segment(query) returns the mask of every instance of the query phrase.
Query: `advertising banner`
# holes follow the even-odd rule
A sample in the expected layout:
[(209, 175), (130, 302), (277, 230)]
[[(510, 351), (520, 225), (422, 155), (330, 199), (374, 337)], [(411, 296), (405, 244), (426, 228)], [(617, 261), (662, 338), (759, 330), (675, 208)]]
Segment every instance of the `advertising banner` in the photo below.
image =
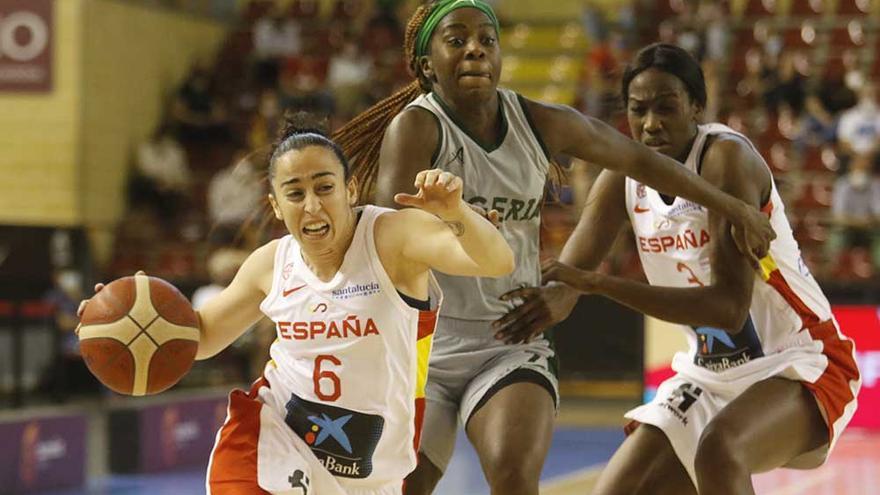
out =
[(224, 398), (195, 400), (150, 407), (143, 410), (140, 422), (141, 438), (141, 467), (143, 471), (156, 471), (175, 468), (187, 465), (206, 465), (218, 431), (225, 420), (227, 409), (227, 402)]
[(52, 50), (53, 38), (53, 0), (3, 0), (0, 4), (0, 92), (17, 92), (44, 93), (51, 91), (53, 76)]
[(85, 480), (86, 441), (87, 421), (85, 416), (74, 415), (48, 418), (34, 418), (25, 420), (0, 423), (0, 472), (0, 493), (11, 486), (13, 494), (55, 488), (81, 486)]
[(843, 332), (855, 342), (857, 360), (862, 378), (862, 386), (858, 399), (858, 408), (850, 424), (856, 426), (880, 429), (880, 307), (874, 306), (834, 306), (833, 312)]

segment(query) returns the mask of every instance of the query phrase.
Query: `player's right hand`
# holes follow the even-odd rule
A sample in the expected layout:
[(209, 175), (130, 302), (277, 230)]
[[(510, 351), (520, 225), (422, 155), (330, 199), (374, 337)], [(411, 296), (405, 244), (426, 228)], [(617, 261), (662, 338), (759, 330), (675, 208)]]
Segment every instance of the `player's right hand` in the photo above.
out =
[(398, 204), (418, 208), (433, 214), (446, 221), (460, 218), (464, 207), (468, 205), (462, 199), (463, 184), (461, 178), (451, 173), (435, 169), (430, 169), (419, 172), (416, 177), (414, 185), (418, 190), (417, 194), (398, 193), (393, 198)]
[(762, 259), (769, 253), (770, 243), (777, 237), (767, 215), (753, 207), (745, 205), (744, 211), (737, 223), (732, 223), (731, 234), (738, 249), (743, 255), (747, 257), (754, 268), (758, 268)]
[[(77, 317), (81, 318), (84, 311), (90, 299), (85, 299), (80, 302), (77, 311)], [(97, 283), (94, 287), (94, 291), (96, 294), (104, 288), (105, 284), (101, 283)]]
[(551, 282), (540, 287), (526, 287), (507, 292), (501, 296), (501, 300), (521, 299), (522, 303), (492, 324), (495, 334), (495, 338), (509, 344), (526, 343), (568, 317), (575, 306), (579, 297), (578, 293), (562, 283)]
[[(85, 299), (80, 302), (77, 311), (77, 317), (81, 318), (84, 311), (90, 299)], [(106, 285), (102, 283), (97, 283), (94, 287), (95, 294), (101, 291)], [(145, 275), (145, 272), (142, 270), (140, 270), (135, 273), (135, 275)]]

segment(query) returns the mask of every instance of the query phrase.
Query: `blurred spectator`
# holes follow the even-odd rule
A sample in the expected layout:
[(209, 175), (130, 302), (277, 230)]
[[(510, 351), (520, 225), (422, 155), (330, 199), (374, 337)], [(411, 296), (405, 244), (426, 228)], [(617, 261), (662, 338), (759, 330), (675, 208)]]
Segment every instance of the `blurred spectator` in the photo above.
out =
[(590, 49), (582, 66), (578, 108), (584, 113), (608, 122), (612, 120), (615, 112), (620, 109), (619, 86), (624, 60), (625, 41), (619, 31), (609, 31), (605, 38), (595, 40)]
[(355, 40), (349, 39), (344, 42), (341, 50), (330, 59), (327, 80), (327, 85), (333, 93), (338, 113), (340, 117), (347, 120), (363, 109), (365, 102), (364, 86), (368, 83), (372, 66), (372, 59), (367, 55), (360, 52), (359, 47)]
[(169, 126), (160, 124), (149, 140), (141, 144), (137, 150), (134, 173), (129, 185), (129, 201), (133, 209), (154, 211), (162, 223), (167, 225), (174, 221), (188, 196), (191, 178), (185, 151), (170, 132)]
[(603, 10), (596, 5), (594, 1), (586, 0), (584, 4), (581, 17), (582, 24), (587, 37), (592, 40), (603, 40), (607, 39), (608, 33), (608, 23)]
[(220, 248), (213, 252), (209, 257), (207, 261), (207, 271), (210, 278), (210, 283), (196, 289), (191, 298), (193, 308), (197, 310), (201, 308), (210, 300), (215, 297), (230, 284), (235, 275), (248, 256), (248, 252), (243, 250), (228, 248)]
[(181, 137), (186, 140), (197, 140), (221, 137), (226, 121), (226, 112), (222, 105), (215, 100), (211, 92), (211, 81), (208, 69), (197, 62), (193, 67), (189, 75), (177, 91), (172, 108), (172, 115)]
[(705, 76), (707, 91), (707, 107), (704, 112), (704, 120), (709, 121), (715, 121), (720, 111), (720, 107), (722, 103), (720, 73), (721, 69), (726, 66), (729, 58), (729, 51), (728, 47), (730, 36), (729, 21), (722, 6), (716, 2), (702, 2), (698, 11), (700, 22), (705, 26), (704, 37), (704, 55), (702, 66)]
[(716, 65), (724, 63), (729, 58), (730, 22), (723, 7), (719, 2), (712, 1), (710, 2), (702, 2), (698, 11), (699, 22), (705, 26), (704, 43), (705, 49), (704, 58), (704, 62), (711, 62)]
[(876, 158), (880, 136), (880, 115), (876, 101), (876, 85), (870, 81), (866, 81), (861, 88), (857, 105), (850, 109), (843, 112), (840, 118), (837, 135), (843, 159), (847, 159), (860, 155), (868, 157), (871, 162)]
[(849, 171), (835, 182), (832, 204), (832, 210), (835, 227), (835, 241), (831, 243), (832, 250), (836, 252), (843, 248), (866, 248), (873, 251), (876, 265), (880, 267), (880, 180), (873, 172), (873, 161), (868, 155), (860, 154), (852, 159)]
[(792, 51), (785, 51), (779, 58), (778, 71), (766, 66), (764, 73), (764, 104), (767, 109), (774, 112), (779, 111), (784, 107), (788, 109), (796, 117), (800, 115), (803, 109), (806, 96), (806, 79), (801, 72), (803, 60), (802, 54)]
[(861, 63), (859, 53), (851, 48), (844, 51), (842, 59), (844, 71), (844, 81), (847, 88), (854, 93), (858, 93), (867, 79), (867, 77), (861, 67)]
[(681, 0), (682, 9), (678, 16), (673, 22), (675, 33), (675, 44), (688, 51), (698, 60), (702, 60), (704, 55), (705, 48), (704, 43), (703, 32), (705, 25), (698, 15), (698, 4), (697, 0)]
[(293, 18), (285, 16), (280, 7), (274, 4), (267, 14), (257, 20), (253, 28), (253, 39), (254, 55), (256, 59), (256, 68), (257, 78), (262, 87), (276, 87), (280, 68), (285, 59), (295, 57), (302, 52), (302, 38), (300, 25)]
[(328, 66), (327, 60), (309, 54), (295, 59), (289, 59), (286, 64), (281, 75), (280, 96), (282, 109), (290, 109), (308, 111), (320, 115), (331, 115), (335, 109), (335, 104), (332, 96), (325, 87)]
[(207, 193), (207, 206), (209, 220), (212, 224), (212, 238), (227, 245), (238, 237), (249, 235), (250, 231), (246, 227), (259, 216), (266, 201), (267, 189), (263, 182), (265, 172), (259, 165), (254, 156), (249, 156), (247, 150), (238, 150), (231, 165), (217, 172), (209, 181)]
[(765, 20), (761, 20), (755, 23), (753, 31), (754, 38), (762, 48), (767, 60), (768, 64), (774, 66), (782, 54), (782, 50), (784, 45), (784, 41), (777, 29)]
[(837, 139), (838, 116), (843, 109), (853, 106), (855, 102), (855, 94), (847, 88), (841, 75), (828, 74), (823, 78), (808, 85), (803, 112), (798, 130), (794, 140), (795, 147), (798, 152), (803, 152), (807, 146), (821, 146), (834, 143)]
[(79, 341), (76, 331), (79, 321), (77, 310), (80, 302), (84, 297), (82, 287), (83, 281), (80, 272), (71, 268), (57, 270), (54, 277), (54, 287), (46, 294), (45, 299), (52, 307), (54, 316), (53, 323), (58, 334), (60, 343), (58, 357), (49, 370), (43, 385), (53, 397), (60, 400), (72, 395), (98, 392), (102, 387), (87, 368), (80, 352)]
[(250, 126), (248, 130), (248, 144), (250, 148), (256, 150), (268, 145), (276, 138), (281, 110), (278, 94), (274, 89), (265, 89), (260, 96), (257, 114), (252, 118)]

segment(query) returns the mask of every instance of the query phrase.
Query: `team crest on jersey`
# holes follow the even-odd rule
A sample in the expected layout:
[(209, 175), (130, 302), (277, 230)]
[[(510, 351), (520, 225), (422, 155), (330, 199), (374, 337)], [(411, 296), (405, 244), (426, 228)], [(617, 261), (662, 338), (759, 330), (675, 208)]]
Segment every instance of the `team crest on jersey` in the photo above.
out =
[(282, 279), (287, 280), (291, 274), (293, 269), (294, 264), (292, 263), (289, 263), (285, 264), (282, 270)]
[(646, 197), (646, 187), (644, 184), (638, 183), (636, 187), (636, 194), (637, 198), (642, 199)]

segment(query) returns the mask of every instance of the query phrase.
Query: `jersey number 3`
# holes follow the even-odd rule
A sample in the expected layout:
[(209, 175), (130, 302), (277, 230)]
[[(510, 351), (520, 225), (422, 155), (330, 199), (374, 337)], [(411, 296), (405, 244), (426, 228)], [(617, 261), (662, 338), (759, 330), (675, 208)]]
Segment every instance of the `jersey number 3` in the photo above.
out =
[[(318, 355), (315, 360), (313, 375), (314, 393), (320, 399), (326, 401), (337, 401), (341, 395), (341, 381), (338, 375), (332, 370), (322, 370), (323, 363), (328, 362), (336, 366), (341, 366), (341, 361), (336, 357), (332, 355)], [(325, 384), (324, 389), (329, 389), (329, 393), (322, 392), (322, 382)]]
[(690, 267), (686, 264), (682, 262), (678, 262), (676, 268), (678, 272), (682, 272), (688, 275), (687, 281), (693, 285), (700, 286), (702, 287), (706, 285), (699, 279)]

